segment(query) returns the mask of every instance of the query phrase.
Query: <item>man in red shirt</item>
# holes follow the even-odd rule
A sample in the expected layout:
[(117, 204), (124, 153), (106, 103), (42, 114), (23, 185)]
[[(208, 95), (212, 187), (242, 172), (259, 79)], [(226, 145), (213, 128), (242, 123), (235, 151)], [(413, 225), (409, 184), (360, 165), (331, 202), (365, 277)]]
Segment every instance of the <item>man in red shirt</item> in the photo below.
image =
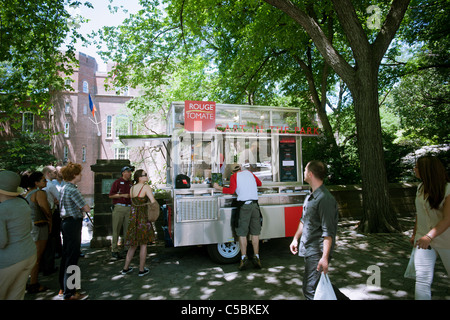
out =
[(122, 257), (119, 252), (118, 244), (119, 234), (122, 227), (123, 227), (123, 235), (122, 240), (125, 241), (125, 237), (127, 232), (129, 219), (131, 208), (130, 189), (132, 185), (131, 178), (133, 168), (126, 166), (121, 169), (122, 176), (112, 184), (109, 195), (113, 202), (114, 207), (112, 215), (112, 227), (113, 231), (112, 246), (112, 257), (117, 259)]
[(259, 256), (259, 237), (261, 230), (261, 215), (258, 203), (258, 198), (257, 187), (262, 185), (261, 181), (251, 172), (247, 170), (242, 170), (239, 165), (235, 165), (232, 171), (233, 173), (230, 179), (230, 185), (228, 188), (219, 186), (216, 182), (214, 188), (221, 191), (226, 194), (237, 194), (238, 207), (239, 213), (239, 220), (238, 225), (235, 230), (239, 240), (241, 252), (241, 259), (239, 267), (240, 271), (246, 269), (248, 265), (247, 250), (247, 237), (249, 233), (251, 234), (252, 244), (254, 251), (254, 255), (252, 261), (256, 268), (261, 268), (261, 264)]

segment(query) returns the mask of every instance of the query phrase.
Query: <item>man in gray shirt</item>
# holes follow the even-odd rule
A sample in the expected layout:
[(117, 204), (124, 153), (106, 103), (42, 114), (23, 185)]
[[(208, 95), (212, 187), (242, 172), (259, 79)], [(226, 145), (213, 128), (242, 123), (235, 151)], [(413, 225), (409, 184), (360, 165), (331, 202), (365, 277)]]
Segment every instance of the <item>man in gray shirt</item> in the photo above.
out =
[[(310, 300), (314, 299), (315, 290), (319, 281), (321, 272), (328, 273), (328, 267), (335, 244), (335, 239), (337, 231), (337, 225), (339, 216), (337, 203), (335, 199), (323, 184), (323, 181), (326, 175), (326, 168), (324, 163), (319, 161), (312, 161), (307, 164), (304, 174), (304, 180), (312, 187), (312, 193), (307, 197), (303, 206), (303, 214), (299, 226), (290, 246), (291, 253), (304, 257), (305, 261), (305, 271), (303, 281), (303, 292), (306, 299)], [(334, 288), (336, 295), (338, 299), (347, 299), (337, 288)]]

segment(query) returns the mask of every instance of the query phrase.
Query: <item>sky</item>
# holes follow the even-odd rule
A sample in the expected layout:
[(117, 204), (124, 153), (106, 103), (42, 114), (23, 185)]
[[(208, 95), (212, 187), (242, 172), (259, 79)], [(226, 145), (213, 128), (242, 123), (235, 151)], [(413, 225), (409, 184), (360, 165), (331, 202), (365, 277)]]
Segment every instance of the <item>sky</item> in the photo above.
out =
[[(139, 4), (139, 0), (113, 0), (110, 6), (116, 6), (120, 7), (123, 6), (124, 9), (128, 10), (128, 13), (124, 13), (122, 7), (115, 13), (113, 15), (108, 8), (110, 4), (110, 0), (87, 0), (92, 4), (94, 8), (90, 8), (83, 6), (83, 5), (76, 9), (67, 9), (72, 14), (79, 14), (90, 21), (81, 25), (78, 31), (85, 36), (91, 33), (92, 31), (97, 30), (105, 26), (116, 26), (121, 24), (124, 19), (128, 17), (130, 13), (135, 13), (142, 8)], [(84, 48), (81, 43), (77, 43), (75, 46), (77, 50), (95, 58), (98, 65), (98, 71), (106, 71), (106, 65), (97, 53), (97, 48), (93, 45)]]

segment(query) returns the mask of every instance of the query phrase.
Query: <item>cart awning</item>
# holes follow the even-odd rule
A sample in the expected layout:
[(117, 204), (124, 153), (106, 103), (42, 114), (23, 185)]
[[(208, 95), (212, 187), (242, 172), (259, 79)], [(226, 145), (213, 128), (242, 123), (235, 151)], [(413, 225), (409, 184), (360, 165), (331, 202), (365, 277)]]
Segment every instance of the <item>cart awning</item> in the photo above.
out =
[(129, 147), (156, 147), (161, 146), (166, 142), (170, 141), (171, 137), (170, 135), (125, 135), (123, 136), (119, 136), (120, 141), (126, 146)]

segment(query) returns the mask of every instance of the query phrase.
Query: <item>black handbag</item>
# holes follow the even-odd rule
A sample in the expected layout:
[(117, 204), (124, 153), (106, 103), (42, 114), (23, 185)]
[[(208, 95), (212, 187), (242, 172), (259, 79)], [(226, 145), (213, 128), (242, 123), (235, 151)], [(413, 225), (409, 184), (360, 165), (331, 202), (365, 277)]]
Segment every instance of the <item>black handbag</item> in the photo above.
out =
[(175, 183), (175, 188), (177, 189), (186, 188), (190, 188), (190, 179), (187, 175), (181, 174), (180, 174), (176, 176)]

